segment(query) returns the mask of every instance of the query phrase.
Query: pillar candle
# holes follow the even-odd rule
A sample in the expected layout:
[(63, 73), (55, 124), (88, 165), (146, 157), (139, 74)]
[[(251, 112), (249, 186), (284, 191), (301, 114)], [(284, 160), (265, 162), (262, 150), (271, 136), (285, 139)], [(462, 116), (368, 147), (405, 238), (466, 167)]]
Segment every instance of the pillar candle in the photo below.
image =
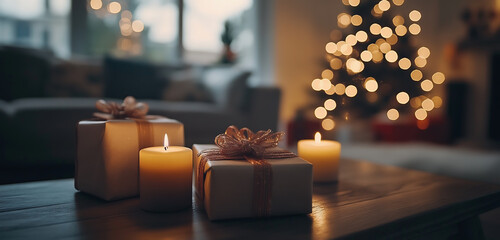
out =
[(172, 146), (168, 147), (168, 137), (165, 133), (165, 146), (161, 147), (151, 147), (142, 149), (139, 154), (140, 162), (140, 204), (141, 208), (148, 211), (163, 212), (177, 211), (191, 206), (192, 202), (192, 150), (185, 147)]
[(339, 161), (341, 148), (341, 144), (337, 141), (325, 140), (321, 140), (321, 136), (319, 132), (317, 132), (313, 141), (312, 139), (300, 140), (298, 143), (298, 155), (305, 160), (310, 162), (313, 166), (313, 178), (314, 182), (330, 182), (337, 181), (338, 175)]

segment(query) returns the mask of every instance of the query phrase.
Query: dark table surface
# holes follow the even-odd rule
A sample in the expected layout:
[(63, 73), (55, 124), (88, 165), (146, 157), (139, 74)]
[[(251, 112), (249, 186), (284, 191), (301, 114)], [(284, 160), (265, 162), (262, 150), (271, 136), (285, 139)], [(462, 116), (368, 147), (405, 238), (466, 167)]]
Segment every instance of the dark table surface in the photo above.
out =
[(263, 219), (240, 219), (209, 222), (205, 213), (193, 203), (193, 208), (173, 213), (150, 213), (142, 211), (139, 207), (139, 198), (110, 202), (106, 202), (76, 191), (73, 186), (73, 179), (57, 180), (5, 185), (0, 186), (0, 239), (83, 239), (274, 239), (323, 239), (342, 238), (349, 239), (426, 238), (431, 235), (444, 237), (452, 235), (475, 237), (481, 238), (481, 228), (478, 224), (477, 215), (500, 206), (500, 186), (496, 185), (447, 177), (416, 171), (352, 160), (341, 160), (340, 179), (337, 184), (314, 185), (313, 206), (312, 213), (308, 215), (288, 216)]

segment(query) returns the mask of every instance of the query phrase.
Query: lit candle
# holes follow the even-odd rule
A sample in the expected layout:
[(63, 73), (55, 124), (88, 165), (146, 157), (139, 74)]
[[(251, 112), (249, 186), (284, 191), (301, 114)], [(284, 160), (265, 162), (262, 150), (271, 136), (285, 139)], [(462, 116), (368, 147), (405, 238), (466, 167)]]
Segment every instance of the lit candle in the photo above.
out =
[(338, 175), (339, 161), (341, 148), (341, 144), (337, 141), (325, 140), (321, 140), (321, 135), (318, 131), (315, 135), (315, 139), (300, 140), (298, 143), (298, 155), (305, 160), (310, 162), (313, 166), (313, 178), (314, 182), (330, 182), (337, 181)]
[(166, 212), (180, 210), (191, 206), (192, 202), (192, 150), (185, 147), (169, 146), (167, 133), (165, 135), (163, 147), (151, 147), (140, 150), (139, 156), (140, 158), (140, 205), (142, 209), (149, 211)]

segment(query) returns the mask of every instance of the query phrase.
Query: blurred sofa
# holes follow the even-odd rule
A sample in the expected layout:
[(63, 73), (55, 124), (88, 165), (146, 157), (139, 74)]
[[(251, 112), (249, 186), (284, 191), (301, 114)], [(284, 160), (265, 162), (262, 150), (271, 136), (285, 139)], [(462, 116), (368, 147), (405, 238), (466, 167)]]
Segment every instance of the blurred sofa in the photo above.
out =
[[(185, 145), (190, 146), (195, 143), (212, 143), (215, 136), (225, 130), (229, 125), (244, 126), (253, 129), (272, 129), (276, 131), (279, 111), (280, 89), (273, 87), (251, 87), (247, 84), (250, 72), (233, 67), (224, 66), (205, 69), (196, 74), (183, 72), (175, 82), (171, 81), (164, 90), (164, 97), (154, 99), (138, 98), (138, 100), (149, 104), (150, 109), (148, 114), (155, 115), (160, 115), (179, 120), (184, 124), (185, 134)], [(7, 102), (0, 99), (0, 183), (5, 183), (67, 177), (72, 177), (76, 150), (76, 126), (78, 121), (92, 118), (92, 114), (96, 111), (95, 102), (100, 98), (66, 98), (46, 97), (44, 98), (22, 98)], [(124, 99), (105, 97), (106, 100), (120, 102)], [(187, 74), (191, 80), (185, 79)]]

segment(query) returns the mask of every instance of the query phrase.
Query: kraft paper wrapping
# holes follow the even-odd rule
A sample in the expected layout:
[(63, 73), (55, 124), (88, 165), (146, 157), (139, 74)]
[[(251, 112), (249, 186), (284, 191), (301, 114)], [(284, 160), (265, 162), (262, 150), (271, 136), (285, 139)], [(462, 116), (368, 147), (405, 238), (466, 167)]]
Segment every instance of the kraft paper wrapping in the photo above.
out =
[[(205, 193), (203, 205), (210, 220), (254, 217), (256, 215), (252, 212), (253, 186), (253, 166), (248, 162), (244, 160), (221, 160), (219, 161), (209, 161), (205, 167), (205, 179), (204, 183)], [(266, 159), (271, 164), (273, 173), (272, 185), (271, 208), (270, 216), (305, 214), (311, 213), (312, 207), (312, 189), (313, 185), (312, 172), (312, 165), (308, 162), (298, 157), (293, 158), (275, 159)], [(215, 148), (215, 145), (206, 145), (194, 144), (193, 148), (195, 172), (195, 183), (200, 176), (196, 176), (196, 170), (201, 159), (197, 154), (205, 149)]]
[[(137, 196), (139, 193), (139, 185), (138, 181), (139, 169), (139, 153), (140, 147), (159, 146), (163, 146), (164, 134), (168, 133), (170, 145), (175, 146), (184, 146), (184, 128), (182, 123), (172, 119), (162, 118), (157, 119), (147, 120), (150, 124), (138, 123), (133, 120), (82, 121), (79, 122), (77, 129), (77, 156), (75, 176), (75, 188), (79, 190), (109, 201), (114, 200)], [(151, 135), (149, 138), (143, 136), (139, 137), (140, 134)]]

